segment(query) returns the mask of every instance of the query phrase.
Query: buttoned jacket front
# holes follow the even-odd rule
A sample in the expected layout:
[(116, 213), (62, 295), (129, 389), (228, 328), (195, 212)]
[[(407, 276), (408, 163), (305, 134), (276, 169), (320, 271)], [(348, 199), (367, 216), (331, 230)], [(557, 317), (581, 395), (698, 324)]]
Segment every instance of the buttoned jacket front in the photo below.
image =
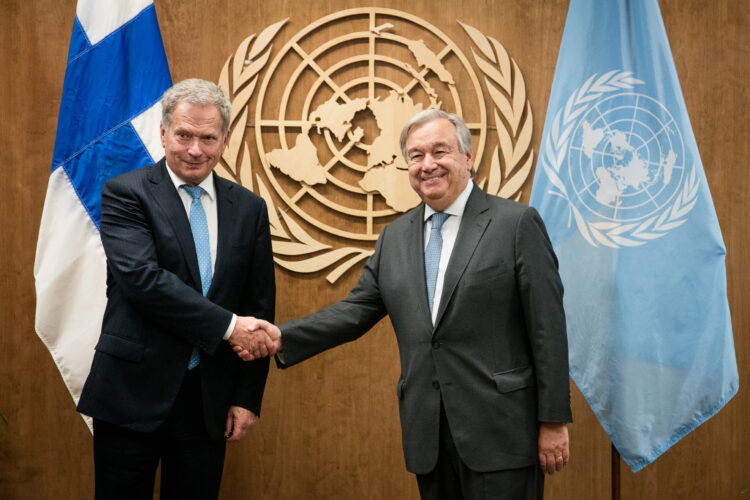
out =
[(428, 308), (424, 266), (424, 205), (419, 206), (384, 228), (357, 284), (347, 298), (309, 316), (281, 325), (285, 365), (290, 366), (331, 347), (359, 338), (386, 314), (390, 316), (399, 345), (401, 373), (396, 389), (399, 405), (405, 458), (408, 471), (421, 474), (431, 471), (437, 461), (441, 398), (458, 453), (466, 465), (476, 471), (493, 471), (528, 466), (537, 462), (537, 438), (539, 422), (566, 422), (571, 421), (566, 330), (562, 299), (563, 291), (557, 269), (557, 261), (542, 222), (534, 208), (486, 194), (474, 185), (465, 209), (445, 276), (439, 308), (434, 326)]

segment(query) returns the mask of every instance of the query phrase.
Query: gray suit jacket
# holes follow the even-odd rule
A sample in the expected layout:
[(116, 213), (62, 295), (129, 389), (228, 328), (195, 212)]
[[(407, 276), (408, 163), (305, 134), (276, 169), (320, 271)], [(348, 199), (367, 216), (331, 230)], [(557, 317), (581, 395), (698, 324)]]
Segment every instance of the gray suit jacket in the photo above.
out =
[(390, 317), (397, 337), (402, 373), (397, 385), (406, 467), (412, 473), (425, 474), (433, 469), (438, 457), (439, 413), (441, 397), (458, 453), (466, 465), (475, 471), (493, 471), (533, 465), (537, 462), (538, 422), (571, 422), (566, 328), (562, 300), (563, 291), (557, 268), (557, 262), (541, 218), (533, 208), (486, 194), (475, 186), (468, 200), (446, 273), (437, 319), (433, 327), (428, 306), (424, 268), (423, 204), (388, 225), (381, 233), (373, 256), (369, 259), (355, 288), (345, 299), (307, 317), (281, 325), (285, 363), (288, 367), (324, 350), (360, 337), (387, 313)]

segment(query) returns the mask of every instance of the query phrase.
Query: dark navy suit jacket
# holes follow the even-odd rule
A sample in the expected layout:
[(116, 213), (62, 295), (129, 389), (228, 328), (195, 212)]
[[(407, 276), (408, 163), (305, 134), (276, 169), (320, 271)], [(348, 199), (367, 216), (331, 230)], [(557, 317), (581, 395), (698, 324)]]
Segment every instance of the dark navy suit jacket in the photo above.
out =
[(259, 414), (268, 370), (268, 359), (243, 363), (222, 338), (234, 313), (240, 316), (250, 315), (274, 321), (275, 281), (267, 210), (263, 200), (246, 189), (214, 174), (218, 220), (218, 245), (212, 285), (206, 297), (202, 296), (197, 258), (187, 213), (162, 161), (124, 174), (107, 181), (102, 192), (101, 237), (107, 259), (107, 304), (91, 370), (84, 386), (78, 407), (80, 412), (98, 419), (138, 431), (153, 431), (167, 419), (181, 385), (192, 349), (197, 345), (201, 354), (200, 374), (206, 425), (211, 436), (218, 439), (224, 434), (229, 405), (241, 406)]

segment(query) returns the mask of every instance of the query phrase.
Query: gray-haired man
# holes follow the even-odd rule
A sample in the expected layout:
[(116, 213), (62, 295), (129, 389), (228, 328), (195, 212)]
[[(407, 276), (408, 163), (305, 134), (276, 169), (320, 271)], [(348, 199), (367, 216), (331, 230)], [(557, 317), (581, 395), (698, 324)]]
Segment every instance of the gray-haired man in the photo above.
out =
[(298, 363), (322, 351), (362, 336), (387, 313), (391, 318), (400, 350), (401, 376), (397, 386), (406, 468), (415, 474), (423, 499), (509, 500), (543, 498), (543, 471), (550, 473), (563, 469), (569, 458), (567, 422), (571, 421), (566, 330), (557, 262), (542, 221), (535, 209), (484, 193), (472, 182), (473, 164), (470, 132), (460, 117), (437, 110), (427, 110), (413, 117), (401, 134), (401, 148), (408, 165), (411, 186), (425, 202), (384, 228), (357, 284), (347, 298), (309, 316), (275, 327), (261, 320), (260, 325), (274, 338), (286, 366)]
[(156, 467), (161, 460), (161, 498), (217, 498), (227, 441), (238, 441), (258, 419), (268, 368), (267, 358), (245, 363), (234, 356), (232, 345), (261, 356), (273, 348), (265, 335), (249, 331), (250, 316), (274, 320), (275, 284), (267, 211), (264, 201), (247, 190), (212, 173), (227, 143), (230, 105), (218, 86), (208, 81), (192, 79), (175, 84), (162, 98), (161, 138), (166, 159), (108, 180), (102, 191), (101, 236), (107, 259), (107, 305), (92, 367), (77, 409), (94, 419), (95, 498), (152, 499)]

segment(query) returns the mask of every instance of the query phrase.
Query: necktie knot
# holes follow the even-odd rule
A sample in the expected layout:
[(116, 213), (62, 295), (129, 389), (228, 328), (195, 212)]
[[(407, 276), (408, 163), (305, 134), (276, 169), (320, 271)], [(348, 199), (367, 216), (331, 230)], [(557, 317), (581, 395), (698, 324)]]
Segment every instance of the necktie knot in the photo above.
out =
[(446, 221), (449, 216), (449, 214), (444, 213), (440, 212), (436, 212), (431, 216), (432, 226), (432, 231), (440, 231), (444, 222)]
[(184, 189), (191, 197), (194, 200), (199, 200), (201, 197), (204, 190), (199, 186), (190, 186), (186, 184), (179, 186)]

